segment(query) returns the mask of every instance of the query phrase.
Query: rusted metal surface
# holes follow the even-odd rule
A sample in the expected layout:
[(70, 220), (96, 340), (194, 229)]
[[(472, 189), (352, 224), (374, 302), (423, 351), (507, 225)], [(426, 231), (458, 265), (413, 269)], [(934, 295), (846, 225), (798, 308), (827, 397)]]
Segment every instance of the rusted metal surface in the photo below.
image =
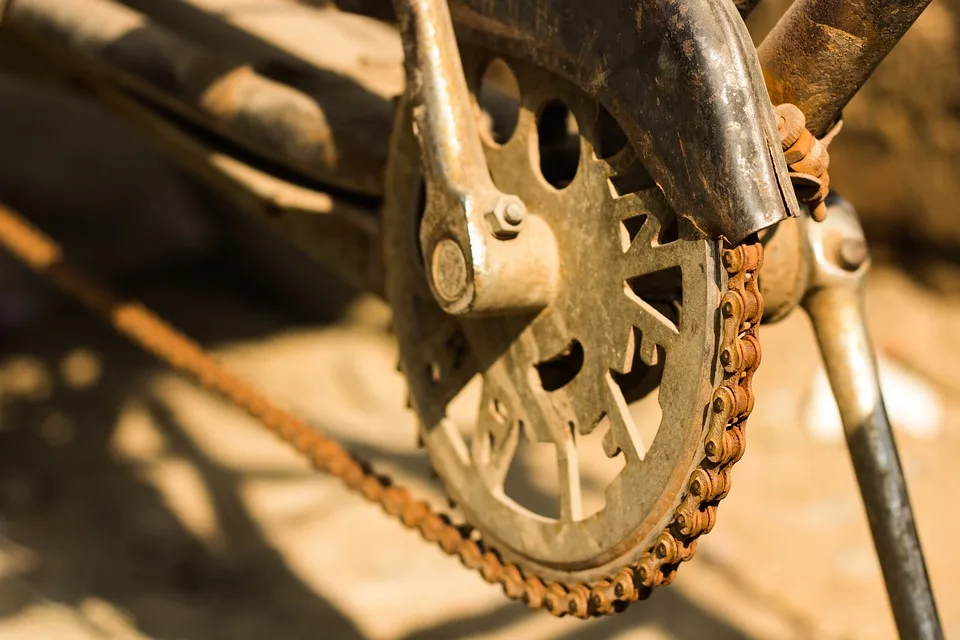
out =
[(841, 417), (894, 616), (901, 638), (940, 640), (943, 635), (923, 556), (896, 446), (881, 394), (874, 351), (866, 327), (863, 311), (863, 291), (869, 260), (863, 233), (852, 207), (846, 202), (833, 200), (829, 218), (821, 224), (804, 221), (805, 254), (810, 272), (810, 281), (803, 305), (812, 322)]
[(775, 104), (793, 103), (806, 115), (807, 128), (818, 138), (824, 135), (839, 116), (844, 107), (929, 4), (929, 0), (796, 0), (757, 49), (770, 98)]
[[(186, 39), (141, 14), (111, 0), (20, 0), (9, 7), (2, 25), (59, 54), (62, 64), (82, 64), (94, 73), (100, 73), (146, 99), (159, 103), (277, 164), (313, 180), (371, 195), (380, 195), (392, 109), (388, 101), (348, 82), (324, 83), (322, 74), (316, 74), (311, 95), (266, 75), (242, 59), (228, 56)], [(300, 83), (310, 85), (311, 74), (277, 64), (264, 71), (277, 77), (297, 76)], [(323, 107), (313, 93), (336, 92), (338, 100), (322, 100)]]
[(653, 0), (629, 2), (570, 2), (563, 0), (451, 0), (450, 7), (459, 38), (538, 65), (574, 83), (609, 110), (648, 165), (647, 169), (675, 209), (691, 219), (709, 237), (724, 236), (736, 242), (791, 215), (798, 215), (798, 207), (784, 164), (772, 109), (764, 88), (752, 41), (732, 1), (714, 0), (693, 3)]
[(555, 614), (582, 617), (611, 614), (649, 593), (652, 588), (671, 582), (678, 565), (692, 556), (696, 537), (713, 526), (715, 504), (729, 489), (729, 467), (742, 456), (744, 420), (752, 408), (751, 379), (760, 355), (753, 345), (762, 307), (756, 287), (751, 284), (762, 257), (759, 244), (723, 252), (723, 261), (728, 271), (733, 312), (724, 320), (724, 342), (751, 355), (739, 360), (740, 368), (731, 368), (712, 405), (711, 445), (671, 526), (665, 530), (641, 562), (593, 584), (548, 583), (503, 560), (497, 550), (399, 485), (354, 458), (345, 449), (269, 399), (251, 385), (216, 362), (198, 346), (136, 301), (124, 300), (87, 275), (65, 264), (60, 247), (8, 208), (0, 207), (0, 245), (96, 313), (110, 320), (117, 330), (175, 369), (193, 377), (210, 390), (219, 393), (302, 453), (314, 467), (342, 480), (347, 487), (380, 506), (386, 512), (480, 574), (486, 581), (500, 585), (508, 597)]
[(829, 156), (827, 146), (841, 126), (838, 122), (828, 139), (820, 140), (814, 137), (806, 127), (804, 114), (794, 105), (788, 103), (776, 106), (777, 124), (785, 159), (788, 165), (790, 177), (800, 202), (808, 206), (814, 220), (823, 221), (827, 212), (825, 201), (829, 192)]
[(405, 52), (407, 95), (420, 150), (419, 161), (423, 165), (426, 201), (419, 230), (419, 247), (428, 265), (428, 281), (440, 306), (449, 314), (480, 315), (526, 312), (544, 308), (553, 296), (559, 274), (555, 240), (549, 227), (536, 213), (528, 214), (524, 202), (515, 195), (501, 192), (492, 181), (482, 149), (475, 108), (469, 94), (446, 0), (396, 0), (395, 5)]

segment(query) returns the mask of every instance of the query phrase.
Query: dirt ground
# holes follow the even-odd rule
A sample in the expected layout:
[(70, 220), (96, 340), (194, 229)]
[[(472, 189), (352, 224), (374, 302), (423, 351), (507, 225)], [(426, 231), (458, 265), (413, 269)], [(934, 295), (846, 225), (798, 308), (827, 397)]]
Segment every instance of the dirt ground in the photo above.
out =
[[(312, 473), (302, 461), (237, 411), (143, 355), (98, 320), (48, 295), (6, 260), (0, 263), (0, 406), (0, 639), (236, 640), (331, 638), (544, 638), (695, 639), (890, 638), (896, 634), (844, 442), (815, 435), (806, 422), (821, 366), (807, 322), (800, 314), (763, 331), (764, 360), (756, 381), (757, 405), (748, 430), (748, 452), (735, 469), (733, 491), (720, 507), (718, 524), (672, 586), (613, 618), (584, 622), (528, 612), (328, 478)], [(441, 502), (416, 438), (384, 305), (331, 282), (321, 270), (288, 253), (242, 220), (208, 217), (210, 203), (127, 133), (116, 131), (87, 111), (51, 112), (15, 87), (0, 82), (0, 200), (14, 203), (58, 237), (72, 241), (78, 259), (111, 276), (284, 403), (385, 470)], [(881, 261), (870, 282), (867, 308), (878, 351), (932, 390), (944, 408), (934, 432), (899, 429), (897, 436), (947, 637), (960, 637), (960, 552), (954, 540), (960, 517), (948, 501), (960, 488), (960, 334), (957, 252), (918, 265)], [(893, 387), (889, 401), (899, 425), (910, 426), (902, 411), (922, 411), (903, 388)], [(529, 492), (546, 491), (532, 471)]]
[[(764, 332), (765, 356), (747, 454), (736, 470), (734, 489), (720, 510), (719, 523), (672, 586), (615, 618), (587, 623), (529, 613), (325, 477), (312, 474), (298, 458), (233, 409), (156, 364), (79, 310), (5, 337), (0, 378), (5, 392), (0, 451), (0, 638), (442, 638), (475, 637), (583, 638), (881, 638), (894, 636), (879, 572), (843, 443), (817, 441), (800, 427), (805, 394), (819, 363), (804, 319), (799, 316)], [(331, 321), (302, 323), (238, 280), (216, 272), (199, 282), (195, 276), (137, 286), (138, 293), (287, 405), (400, 478), (439, 497), (415, 444), (414, 420), (404, 409), (404, 384), (394, 369), (396, 350), (386, 328), (389, 314), (378, 302), (360, 297), (331, 314)], [(941, 506), (960, 486), (951, 470), (960, 451), (960, 392), (938, 386), (948, 405), (943, 430), (935, 439), (898, 436), (948, 637), (960, 631), (960, 554), (953, 542), (954, 514)], [(901, 345), (900, 328), (924, 323), (929, 336), (958, 325), (960, 301), (935, 298), (897, 272), (883, 271), (872, 282), (870, 305), (878, 343), (888, 354)], [(939, 352), (948, 367), (956, 350)]]

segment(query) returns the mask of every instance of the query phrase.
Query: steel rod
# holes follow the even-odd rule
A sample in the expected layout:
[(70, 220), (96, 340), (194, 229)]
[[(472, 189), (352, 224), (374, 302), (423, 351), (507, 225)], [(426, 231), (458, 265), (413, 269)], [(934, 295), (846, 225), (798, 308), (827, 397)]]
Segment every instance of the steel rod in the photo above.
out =
[(767, 89), (774, 104), (789, 102), (799, 107), (806, 116), (808, 128), (818, 137), (823, 135), (883, 59), (906, 33), (930, 2), (925, 0), (795, 0), (757, 49)]
[(810, 287), (802, 303), (812, 322), (843, 425), (847, 442), (899, 634), (912, 640), (939, 640), (943, 635), (892, 430), (882, 397), (875, 355), (865, 322), (863, 307), (864, 280), (870, 263), (863, 234), (852, 207), (835, 197), (826, 222), (804, 221), (811, 271)]

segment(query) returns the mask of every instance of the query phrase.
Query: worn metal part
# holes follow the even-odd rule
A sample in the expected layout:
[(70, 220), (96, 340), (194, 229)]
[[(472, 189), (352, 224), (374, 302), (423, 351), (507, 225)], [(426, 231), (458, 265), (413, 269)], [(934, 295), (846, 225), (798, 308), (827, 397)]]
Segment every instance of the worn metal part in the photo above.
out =
[(807, 223), (804, 218), (786, 220), (760, 233), (760, 239), (764, 248), (764, 267), (759, 276), (759, 286), (764, 298), (764, 312), (762, 321), (766, 324), (778, 322), (792, 313), (801, 303), (808, 290), (810, 275), (810, 269), (806, 257), (804, 230)]
[[(759, 253), (727, 252), (723, 268), (720, 246), (673, 213), (621, 132), (622, 148), (603, 161), (600, 142), (615, 124), (600, 116), (592, 99), (572, 85), (524, 62), (502, 57), (517, 76), (521, 98), (515, 131), (502, 143), (485, 142), (486, 160), (495, 184), (518, 195), (549, 224), (557, 240), (563, 277), (555, 299), (540, 314), (484, 319), (459, 319), (446, 315), (426, 294), (425, 272), (416, 252), (417, 225), (418, 151), (407, 108), (399, 114), (391, 160), (384, 216), (386, 286), (412, 402), (422, 422), (421, 435), (438, 475), (470, 523), (526, 574), (565, 584), (599, 584), (598, 602), (602, 603), (618, 575), (640, 591), (669, 580), (675, 563), (692, 555), (694, 538), (712, 527), (714, 501), (726, 493), (727, 465), (740, 457), (742, 432), (728, 432), (732, 417), (749, 408), (749, 391), (736, 385), (754, 369), (760, 352), (754, 336), (739, 335), (745, 319), (752, 332), (762, 310), (754, 279), (743, 282), (741, 259), (758, 268)], [(552, 444), (559, 475), (558, 517), (551, 517), (513, 500), (505, 491), (505, 480), (522, 440)], [(583, 514), (578, 463), (579, 441), (593, 432), (604, 417), (610, 422), (601, 446), (608, 457), (622, 456), (624, 468), (605, 490), (606, 505), (592, 515)], [(577, 173), (559, 189), (548, 182), (541, 166), (545, 129), (538, 117), (559, 100), (575, 118), (580, 134), (572, 151)], [(483, 377), (477, 427), (465, 437), (446, 415), (448, 406), (476, 374)], [(643, 442), (627, 403), (651, 392), (659, 383), (662, 418), (653, 441)], [(465, 48), (464, 69), (475, 95), (493, 54)], [(632, 184), (620, 178), (645, 176), (630, 189), (614, 194), (609, 184)]]
[(863, 314), (863, 285), (870, 262), (862, 230), (852, 206), (843, 200), (832, 198), (828, 219), (820, 225), (805, 219), (803, 232), (811, 282), (802, 304), (812, 322), (839, 410), (898, 630), (902, 638), (939, 639), (943, 636), (894, 439), (879, 387), (876, 361)]
[(547, 305), (554, 295), (559, 274), (556, 244), (550, 229), (539, 215), (529, 214), (523, 201), (512, 193), (503, 193), (492, 181), (482, 149), (474, 105), (470, 98), (446, 0), (396, 0), (395, 5), (405, 52), (407, 95), (413, 116), (412, 127), (419, 142), (427, 202), (419, 223), (419, 242), (422, 255), (429, 258), (428, 281), (441, 308), (449, 314), (486, 315), (537, 310)]
[(566, 0), (450, 0), (450, 7), (459, 40), (490, 48), (548, 70), (573, 83), (605, 107), (621, 125), (631, 143), (647, 161), (648, 172), (663, 191), (671, 207), (690, 219), (707, 237), (725, 236), (734, 243), (799, 211), (783, 159), (772, 108), (764, 87), (755, 49), (735, 5), (728, 0), (708, 0), (692, 3), (656, 0), (633, 0), (629, 2), (570, 2)]
[(789, 174), (799, 201), (808, 206), (814, 220), (821, 221), (825, 218), (827, 210), (825, 201), (829, 191), (829, 155), (827, 147), (841, 127), (840, 121), (836, 124), (833, 131), (822, 140), (815, 138), (806, 127), (805, 115), (794, 105), (788, 103), (778, 105), (774, 108), (785, 159), (788, 165)]
[[(383, 142), (388, 136), (393, 106), (385, 99), (343, 79), (333, 82), (328, 74), (285, 71), (279, 61), (263, 71), (284, 79), (274, 80), (240, 56), (230, 55), (184, 38), (145, 16), (111, 0), (18, 0), (10, 4), (3, 18), (3, 27), (58, 55), (59, 64), (77, 67), (108, 78), (141, 97), (172, 110), (277, 165), (322, 183), (370, 195), (381, 195), (386, 148)], [(286, 83), (290, 76), (299, 76), (298, 84), (313, 85), (310, 94)], [(332, 93), (341, 97), (336, 101), (317, 97)]]
[(822, 137), (837, 119), (845, 106), (928, 5), (929, 0), (795, 0), (757, 49), (770, 99), (774, 104), (793, 103), (805, 114), (808, 128), (816, 138)]

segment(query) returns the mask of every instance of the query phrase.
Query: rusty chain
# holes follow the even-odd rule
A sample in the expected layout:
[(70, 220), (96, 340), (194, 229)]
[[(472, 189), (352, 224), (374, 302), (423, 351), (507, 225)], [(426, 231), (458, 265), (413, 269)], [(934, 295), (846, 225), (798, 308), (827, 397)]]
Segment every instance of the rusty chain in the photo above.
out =
[(829, 159), (828, 146), (842, 127), (842, 120), (838, 120), (823, 138), (817, 139), (806, 127), (806, 118), (799, 108), (789, 102), (774, 107), (778, 131), (785, 160), (788, 166), (789, 175), (799, 201), (809, 207), (812, 219), (821, 223), (827, 215), (826, 199), (829, 193), (830, 178), (828, 173)]
[(140, 303), (125, 301), (96, 281), (65, 263), (59, 246), (16, 213), (0, 205), (0, 244), (40, 275), (44, 275), (91, 310), (107, 318), (119, 332), (178, 371), (191, 375), (207, 388), (222, 395), (303, 454), (316, 469), (329, 473), (400, 521), (492, 583), (498, 583), (509, 598), (523, 601), (532, 609), (544, 609), (557, 616), (569, 614), (582, 618), (618, 612), (631, 602), (646, 597), (654, 587), (671, 583), (679, 564), (693, 557), (697, 538), (715, 525), (717, 504), (729, 491), (731, 466), (744, 454), (744, 423), (753, 406), (751, 380), (761, 358), (757, 332), (763, 309), (756, 276), (762, 262), (762, 248), (759, 242), (723, 250), (722, 261), (728, 276), (728, 289), (721, 301), (722, 331), (719, 355), (724, 379), (714, 393), (704, 445), (705, 456), (693, 474), (671, 522), (637, 564), (623, 568), (615, 575), (591, 585), (547, 584), (536, 576), (524, 575), (516, 565), (503, 561), (495, 549), (484, 543), (469, 526), (460, 525), (354, 457), (337, 442), (319, 433), (298, 417), (275, 404), (255, 387), (219, 364), (195, 342), (184, 336)]

